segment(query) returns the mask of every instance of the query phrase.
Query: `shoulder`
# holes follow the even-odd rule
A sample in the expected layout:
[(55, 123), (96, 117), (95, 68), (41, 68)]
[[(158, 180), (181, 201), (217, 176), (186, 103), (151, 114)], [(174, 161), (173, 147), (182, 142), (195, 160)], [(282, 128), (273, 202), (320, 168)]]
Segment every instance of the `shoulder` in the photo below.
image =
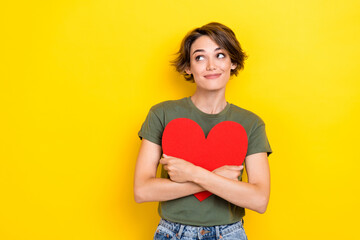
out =
[(230, 120), (240, 123), (245, 129), (249, 137), (253, 135), (255, 133), (265, 128), (265, 124), (261, 117), (259, 116), (253, 112), (235, 105), (231, 104), (230, 111)]
[(165, 112), (170, 111), (176, 111), (180, 109), (188, 107), (187, 106), (187, 99), (185, 96), (185, 98), (174, 100), (169, 100), (161, 102), (151, 107), (150, 111), (157, 115), (163, 115)]
[(230, 114), (235, 118), (243, 119), (250, 123), (252, 125), (256, 125), (256, 126), (264, 124), (264, 122), (261, 117), (256, 114), (253, 112), (235, 105), (233, 104), (231, 104), (230, 109)]

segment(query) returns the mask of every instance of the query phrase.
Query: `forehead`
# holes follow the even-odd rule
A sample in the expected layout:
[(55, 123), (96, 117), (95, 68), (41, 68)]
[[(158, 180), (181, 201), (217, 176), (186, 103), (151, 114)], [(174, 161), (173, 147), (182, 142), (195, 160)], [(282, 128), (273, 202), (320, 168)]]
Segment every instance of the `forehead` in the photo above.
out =
[(195, 50), (202, 49), (206, 51), (213, 51), (218, 48), (221, 48), (216, 42), (209, 37), (205, 35), (204, 35), (195, 40), (192, 44), (190, 49), (191, 53), (192, 54)]

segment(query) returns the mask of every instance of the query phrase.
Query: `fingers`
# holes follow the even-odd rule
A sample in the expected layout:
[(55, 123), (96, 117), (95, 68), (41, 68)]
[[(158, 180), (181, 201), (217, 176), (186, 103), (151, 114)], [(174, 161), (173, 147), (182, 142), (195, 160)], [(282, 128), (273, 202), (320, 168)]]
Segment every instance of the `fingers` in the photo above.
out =
[(161, 158), (160, 161), (161, 164), (164, 165), (168, 164), (169, 159), (167, 158)]
[(235, 170), (239, 171), (245, 167), (242, 165), (239, 166), (235, 165), (224, 165), (226, 166), (222, 166), (230, 170)]
[(160, 163), (164, 165), (164, 164), (168, 164), (168, 163), (170, 159), (171, 157), (172, 159), (172, 157), (165, 154), (163, 154), (163, 158), (160, 159)]
[(168, 171), (169, 169), (168, 170), (168, 165), (164, 165), (163, 169), (164, 167), (164, 170)]
[(171, 160), (176, 159), (173, 157), (169, 156), (165, 154), (163, 154), (163, 158), (160, 159), (160, 163), (164, 165), (169, 164)]
[(239, 165), (225, 165), (216, 169), (222, 169), (220, 168), (231, 170), (237, 170), (239, 171), (243, 169), (245, 167), (242, 165), (237, 166)]
[(236, 165), (229, 165), (225, 166), (229, 169), (234, 170), (241, 170), (245, 167), (242, 165), (238, 166)]

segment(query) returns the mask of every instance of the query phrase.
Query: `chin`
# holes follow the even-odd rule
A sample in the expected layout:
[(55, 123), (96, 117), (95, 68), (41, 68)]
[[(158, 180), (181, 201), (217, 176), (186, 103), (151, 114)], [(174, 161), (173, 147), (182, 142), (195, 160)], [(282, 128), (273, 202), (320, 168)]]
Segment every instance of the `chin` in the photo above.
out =
[(212, 91), (218, 91), (226, 88), (226, 84), (218, 84), (214, 83), (216, 84), (206, 84), (206, 86), (198, 86), (201, 88), (205, 90)]
[(215, 87), (216, 86), (212, 87), (200, 87), (202, 90), (212, 92), (220, 91), (226, 88), (224, 87), (226, 86), (219, 87)]

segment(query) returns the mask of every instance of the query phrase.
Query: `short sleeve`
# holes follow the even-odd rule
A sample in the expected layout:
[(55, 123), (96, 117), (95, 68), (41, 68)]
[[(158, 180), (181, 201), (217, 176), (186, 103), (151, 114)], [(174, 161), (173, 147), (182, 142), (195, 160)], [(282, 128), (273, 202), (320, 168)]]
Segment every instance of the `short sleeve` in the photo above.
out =
[(164, 131), (164, 126), (162, 122), (161, 123), (161, 119), (151, 108), (144, 122), (141, 127), (140, 132), (139, 130), (138, 135), (140, 139), (144, 138), (148, 140), (161, 146), (162, 137), (163, 129)]
[(265, 152), (267, 152), (268, 157), (272, 152), (271, 148), (266, 134), (264, 122), (260, 119), (259, 120), (259, 121), (251, 132), (248, 138), (248, 150), (246, 156), (256, 153)]

